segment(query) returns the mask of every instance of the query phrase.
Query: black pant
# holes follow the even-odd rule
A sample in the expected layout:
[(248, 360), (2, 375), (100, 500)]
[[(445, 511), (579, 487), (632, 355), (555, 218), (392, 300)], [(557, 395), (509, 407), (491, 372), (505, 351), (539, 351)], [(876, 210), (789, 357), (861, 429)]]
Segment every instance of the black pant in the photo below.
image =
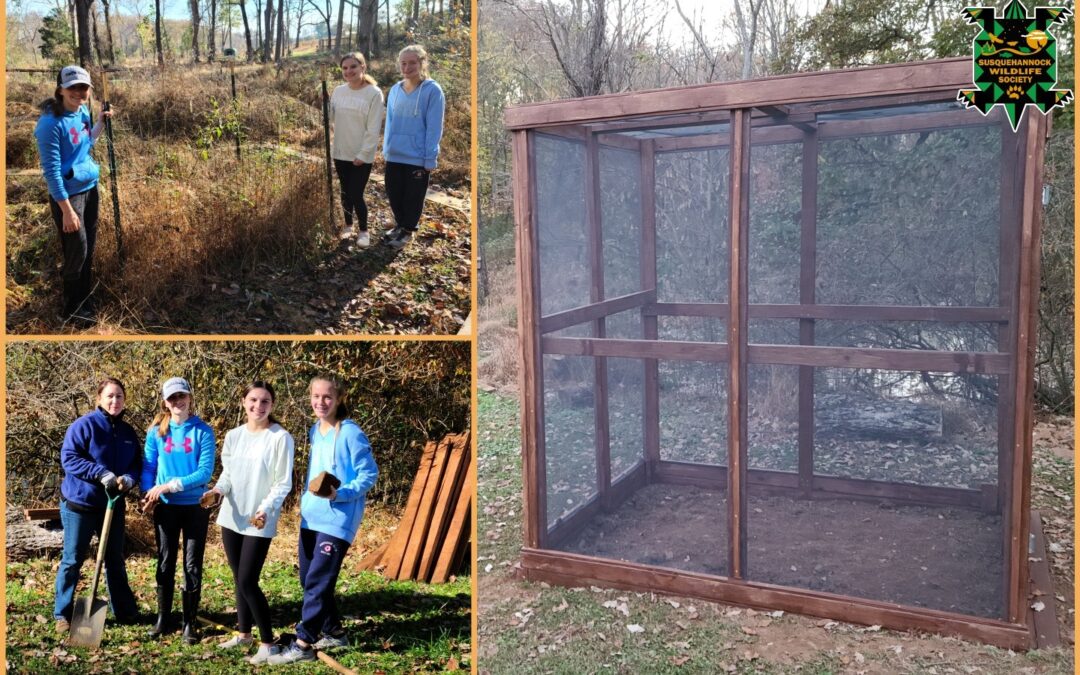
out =
[(173, 586), (175, 576), (180, 535), (182, 530), (184, 549), (184, 590), (188, 592), (196, 592), (201, 590), (204, 551), (209, 521), (209, 511), (196, 504), (192, 505), (172, 505), (159, 502), (154, 512), (155, 534), (158, 551), (156, 574), (156, 583), (160, 586)]
[(347, 227), (353, 225), (353, 215), (355, 211), (359, 230), (364, 231), (368, 230), (368, 211), (364, 197), (366, 186), (369, 179), (372, 166), (368, 163), (358, 166), (349, 161), (335, 159), (334, 164), (340, 185), (340, 194), (344, 212), (344, 221)]
[(393, 162), (385, 162), (385, 187), (388, 198), (397, 226), (411, 232), (416, 232), (422, 212), (430, 175), (430, 171), (418, 166)]
[(321, 634), (337, 634), (342, 630), (341, 617), (334, 594), (339, 573), (351, 543), (326, 534), (301, 527), (298, 545), (299, 573), (303, 594), (302, 621), (296, 625), (297, 635), (301, 640), (310, 643), (317, 642)]
[(89, 190), (69, 197), (69, 201), (81, 221), (79, 231), (68, 233), (63, 232), (63, 213), (57, 201), (50, 196), (49, 201), (50, 209), (60, 237), (63, 264), (62, 269), (64, 308), (63, 312), (66, 317), (75, 313), (89, 296), (93, 287), (91, 267), (97, 232), (99, 205), (98, 190), (96, 186)]
[(262, 642), (269, 643), (273, 641), (273, 633), (268, 602), (259, 585), (259, 579), (272, 539), (265, 537), (247, 536), (222, 526), (221, 538), (234, 579), (238, 622), (238, 628), (241, 633), (250, 633), (253, 620), (257, 624)]

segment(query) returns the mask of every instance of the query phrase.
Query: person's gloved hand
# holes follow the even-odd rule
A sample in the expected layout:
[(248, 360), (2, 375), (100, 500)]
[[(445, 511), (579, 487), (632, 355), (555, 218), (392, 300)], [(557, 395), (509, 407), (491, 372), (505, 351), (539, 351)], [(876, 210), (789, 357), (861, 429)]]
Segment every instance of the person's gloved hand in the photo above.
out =
[(121, 493), (125, 493), (131, 490), (134, 486), (134, 480), (130, 477), (126, 475), (120, 476), (117, 480), (118, 485)]
[(116, 491), (119, 485), (117, 477), (113, 472), (107, 472), (99, 478), (102, 485), (105, 487), (106, 491)]

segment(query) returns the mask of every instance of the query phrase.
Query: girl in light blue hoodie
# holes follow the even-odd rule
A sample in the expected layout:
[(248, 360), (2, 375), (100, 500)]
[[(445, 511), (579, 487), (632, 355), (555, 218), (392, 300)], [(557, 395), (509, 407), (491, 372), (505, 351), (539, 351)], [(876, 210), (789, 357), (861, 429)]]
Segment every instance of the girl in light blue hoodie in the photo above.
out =
[(387, 97), (383, 147), (385, 162), (385, 187), (396, 225), (385, 240), (394, 248), (401, 248), (408, 243), (417, 229), (422, 210), (431, 171), (436, 167), (443, 127), (445, 107), (445, 97), (441, 87), (428, 76), (428, 54), (421, 45), (410, 45), (401, 50), (398, 57), (398, 64), (404, 79), (393, 86)]
[(307, 480), (308, 486), (322, 472), (328, 472), (340, 481), (340, 485), (323, 497), (306, 490), (301, 499), (301, 527), (299, 541), (299, 562), (300, 580), (303, 590), (302, 620), (296, 625), (297, 640), (279, 654), (268, 657), (268, 664), (277, 665), (316, 659), (313, 647), (321, 650), (345, 646), (348, 642), (334, 598), (334, 589), (344, 558), (358, 531), (365, 509), (365, 495), (375, 482), (378, 470), (368, 439), (355, 422), (347, 418), (348, 408), (343, 398), (344, 390), (340, 381), (332, 375), (319, 375), (310, 382), (311, 405), (318, 420), (308, 432), (311, 450)]
[(158, 618), (149, 635), (156, 638), (169, 630), (179, 541), (182, 531), (184, 543), (184, 585), (182, 589), (183, 639), (186, 644), (196, 644), (199, 640), (197, 625), (197, 609), (200, 602), (204, 552), (210, 513), (200, 505), (200, 499), (206, 491), (215, 463), (215, 439), (213, 429), (191, 412), (193, 403), (191, 388), (185, 379), (173, 376), (163, 384), (161, 410), (148, 431), (144, 449), (141, 489), (144, 493), (143, 512), (152, 512), (158, 551), (156, 573)]

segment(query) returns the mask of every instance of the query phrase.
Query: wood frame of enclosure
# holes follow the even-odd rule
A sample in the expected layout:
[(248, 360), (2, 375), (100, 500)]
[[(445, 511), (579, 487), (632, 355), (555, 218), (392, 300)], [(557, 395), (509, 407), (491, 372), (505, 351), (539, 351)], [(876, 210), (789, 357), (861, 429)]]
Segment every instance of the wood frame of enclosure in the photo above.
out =
[[(1030, 110), (1016, 133), (1003, 124), (999, 288), (999, 307), (850, 306), (814, 303), (817, 157), (818, 139), (996, 124), (971, 110), (834, 122), (817, 131), (817, 114), (867, 107), (950, 101), (973, 81), (970, 57), (522, 105), (506, 109), (505, 124), (513, 133), (513, 175), (519, 298), (525, 521), (521, 571), (526, 578), (576, 586), (592, 583), (645, 591), (658, 591), (889, 627), (956, 634), (1014, 649), (1032, 645), (1027, 603), (1033, 373), (1039, 266), (1041, 167), (1049, 119)], [(991, 619), (755, 582), (746, 579), (746, 486), (813, 497), (885, 498), (899, 502), (959, 505), (1002, 513), (1006, 619)], [(999, 375), (997, 485), (978, 490), (813, 476), (813, 371), (814, 367), (880, 368)], [(730, 147), (730, 295), (728, 303), (658, 303), (656, 294), (655, 153), (662, 150), (722, 146)], [(649, 481), (727, 488), (730, 541), (729, 578), (554, 551), (600, 510), (611, 510)], [(534, 133), (573, 138), (585, 145), (585, 199), (592, 283), (588, 305), (541, 317)], [(756, 143), (801, 141), (803, 145), (799, 305), (747, 304), (749, 153), (752, 126)], [(547, 530), (542, 358), (545, 353), (596, 357), (595, 388), (597, 496)], [(658, 359), (684, 359), (726, 363), (729, 368), (728, 468), (660, 460), (659, 445)], [(600, 136), (641, 152), (641, 291), (610, 299), (604, 296), (602, 239), (598, 197)], [(799, 366), (798, 474), (747, 469), (746, 375), (748, 363)], [(992, 322), (998, 325), (999, 353), (979, 353), (812, 346), (817, 319)], [(611, 482), (607, 405), (606, 356), (644, 359), (644, 461), (615, 483)], [(727, 344), (658, 340), (657, 317), (662, 315), (728, 318)], [(635, 117), (667, 115), (653, 126), (730, 121), (730, 134), (670, 139), (639, 139), (610, 136), (611, 131), (647, 128), (651, 122)], [(746, 332), (749, 318), (798, 318), (801, 345), (749, 345)], [(642, 312), (642, 340), (606, 339), (605, 316), (637, 308)], [(591, 321), (596, 338), (556, 337), (547, 333)]]

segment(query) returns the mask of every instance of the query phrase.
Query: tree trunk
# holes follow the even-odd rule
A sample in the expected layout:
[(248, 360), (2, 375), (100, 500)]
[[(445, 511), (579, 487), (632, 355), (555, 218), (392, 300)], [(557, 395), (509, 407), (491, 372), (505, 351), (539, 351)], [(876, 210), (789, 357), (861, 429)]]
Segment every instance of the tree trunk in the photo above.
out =
[(164, 67), (164, 63), (162, 43), (162, 33), (161, 0), (155, 0), (155, 47), (157, 59), (159, 67)]
[(97, 19), (97, 10), (95, 2), (91, 0), (90, 5), (90, 11), (94, 50), (98, 63), (105, 64), (106, 62), (101, 51), (103, 43), (99, 35)]
[(243, 22), (246, 47), (246, 61), (251, 62), (254, 57), (254, 52), (252, 44), (251, 33), (248, 19), (246, 11), (246, 0), (240, 0), (239, 4)]
[(78, 56), (80, 64), (85, 67), (94, 65), (94, 58), (91, 43), (92, 38), (91, 33), (91, 8), (92, 0), (76, 0), (75, 6), (78, 23)]
[(216, 40), (217, 18), (217, 0), (210, 0), (210, 24), (208, 30), (208, 41), (207, 45), (208, 53), (208, 62), (213, 63), (216, 59)]
[(270, 60), (270, 56), (273, 42), (273, 30), (274, 4), (273, 0), (266, 0), (266, 7), (264, 15), (265, 26), (264, 31), (264, 39), (262, 47), (262, 53), (261, 62), (266, 63)]
[(376, 15), (377, 11), (378, 0), (361, 0), (360, 18), (358, 34), (363, 42), (363, 51), (365, 58), (370, 61), (374, 52), (374, 40), (375, 28), (377, 21)]
[(253, 19), (256, 26), (255, 50), (258, 52), (262, 50), (262, 46), (264, 41), (262, 29), (263, 23), (263, 8), (261, 0), (255, 0), (255, 10)]
[(67, 6), (69, 17), (69, 22), (72, 29), (72, 40), (71, 45), (73, 54), (77, 55), (79, 53), (78, 42), (78, 24), (76, 14), (75, 0), (67, 0)]
[(285, 8), (284, 6), (285, 0), (280, 0), (277, 15), (277, 24), (275, 44), (275, 59), (276, 63), (280, 64), (282, 60), (282, 50), (283, 44), (286, 40), (284, 28), (284, 22)]
[(111, 28), (110, 11), (110, 0), (102, 0), (106, 30), (107, 39), (108, 61), (110, 64), (114, 62), (116, 58), (116, 51), (114, 46), (113, 33)]
[(294, 49), (299, 49), (300, 41), (300, 37), (303, 21), (304, 12), (303, 11), (304, 4), (302, 1), (297, 9), (297, 20), (296, 35), (294, 45)]
[(199, 63), (200, 54), (199, 39), (198, 41), (200, 23), (199, 6), (198, 0), (189, 0), (189, 6), (191, 14), (192, 32), (192, 41), (193, 61)]
[(420, 7), (420, 0), (413, 0), (412, 7), (412, 12), (410, 18), (410, 27), (411, 29), (415, 28), (418, 22)]
[(342, 37), (344, 16), (345, 0), (339, 0), (337, 20), (336, 41), (336, 46), (334, 50), (335, 57), (340, 57), (341, 51)]

